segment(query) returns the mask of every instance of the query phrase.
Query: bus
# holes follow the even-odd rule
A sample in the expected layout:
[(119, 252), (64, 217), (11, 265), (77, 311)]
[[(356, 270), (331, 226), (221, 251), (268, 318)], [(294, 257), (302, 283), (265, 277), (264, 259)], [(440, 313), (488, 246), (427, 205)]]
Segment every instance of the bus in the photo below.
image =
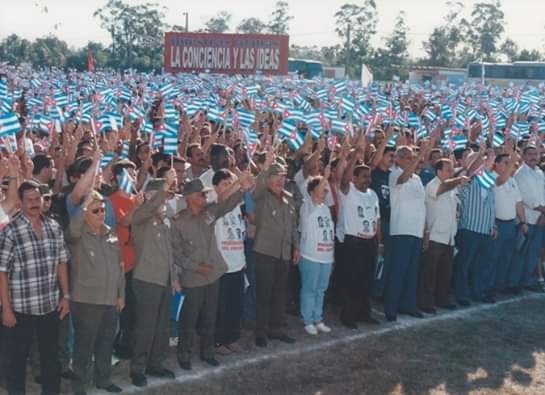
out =
[(473, 62), (468, 65), (467, 70), (467, 81), (482, 81), (494, 85), (507, 85), (512, 84), (516, 85), (529, 84), (536, 85), (545, 80), (545, 63), (541, 62), (524, 62), (502, 63)]
[(288, 72), (295, 74), (305, 79), (311, 79), (315, 77), (323, 77), (323, 66), (321, 62), (312, 60), (298, 59), (288, 58)]

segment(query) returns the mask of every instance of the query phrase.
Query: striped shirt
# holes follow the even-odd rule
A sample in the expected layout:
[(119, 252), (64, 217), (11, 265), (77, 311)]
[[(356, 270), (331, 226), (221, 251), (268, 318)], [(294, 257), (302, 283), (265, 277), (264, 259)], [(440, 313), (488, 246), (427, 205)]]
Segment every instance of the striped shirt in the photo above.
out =
[(45, 315), (56, 310), (59, 303), (58, 279), (56, 270), (58, 264), (67, 262), (68, 255), (61, 227), (55, 220), (46, 217), (42, 217), (43, 236), (40, 240), (36, 235), (28, 218), (21, 213), (16, 215), (0, 234), (0, 272), (7, 273), (9, 285), (9, 294), (11, 306), (14, 311), (22, 314), (37, 315)]
[(459, 188), (459, 198), (461, 202), (460, 210), (459, 229), (463, 229), (482, 234), (491, 234), (495, 221), (495, 199), (494, 188), (487, 189), (480, 187), (477, 181), (474, 179), (468, 184)]

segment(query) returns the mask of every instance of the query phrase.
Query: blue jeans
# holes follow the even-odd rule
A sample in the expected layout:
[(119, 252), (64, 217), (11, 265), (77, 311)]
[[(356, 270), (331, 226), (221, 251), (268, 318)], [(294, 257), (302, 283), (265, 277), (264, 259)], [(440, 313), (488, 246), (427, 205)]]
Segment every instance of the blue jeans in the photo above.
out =
[(508, 274), (512, 265), (516, 242), (517, 232), (516, 224), (515, 220), (509, 221), (502, 221), (496, 220), (497, 234), (497, 238), (492, 243), (493, 247), (491, 250), (491, 261), (495, 266), (495, 287), (499, 290), (504, 289), (508, 283)]
[(301, 276), (300, 307), (303, 320), (305, 325), (320, 323), (322, 319), (324, 295), (329, 283), (329, 279), (332, 268), (332, 264), (321, 263), (309, 260), (302, 257), (298, 265)]
[(456, 298), (458, 302), (466, 302), (472, 299), (479, 300), (490, 295), (485, 295), (488, 281), (487, 278), (490, 272), (490, 255), (491, 235), (471, 231), (463, 229), (459, 231), (459, 252), (456, 261), (455, 269), (456, 291)]
[(538, 261), (543, 239), (543, 228), (535, 225), (528, 225), (527, 241), (525, 246), (522, 251), (516, 251), (512, 266), (509, 271), (508, 278), (509, 283), (507, 285), (510, 287), (526, 287), (535, 285), (537, 278), (535, 272)]
[(384, 312), (388, 318), (395, 318), (399, 312), (413, 312), (417, 310), (416, 297), (420, 258), (422, 250), (422, 239), (413, 236), (403, 235), (390, 236), (390, 245), (391, 253), (389, 261), (385, 268), (386, 272), (384, 294)]
[(255, 268), (255, 254), (253, 250), (254, 239), (245, 239), (244, 248), (246, 263), (245, 273), (249, 284), (245, 292), (243, 302), (243, 310), (242, 319), (246, 321), (256, 321), (256, 294), (255, 285), (256, 281)]

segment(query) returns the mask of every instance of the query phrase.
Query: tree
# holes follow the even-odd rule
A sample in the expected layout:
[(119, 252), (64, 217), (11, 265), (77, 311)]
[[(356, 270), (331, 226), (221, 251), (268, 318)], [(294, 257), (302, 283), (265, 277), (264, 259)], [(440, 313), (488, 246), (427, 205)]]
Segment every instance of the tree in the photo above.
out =
[(541, 53), (537, 50), (532, 50), (522, 49), (515, 60), (514, 58), (513, 61), (539, 61), (543, 60), (543, 54)]
[(88, 50), (91, 49), (96, 68), (104, 68), (109, 62), (109, 58), (110, 54), (108, 50), (100, 43), (94, 42), (89, 42), (86, 46), (74, 51), (67, 57), (65, 67), (75, 69), (81, 71), (87, 70), (87, 60)]
[(361, 69), (361, 64), (368, 62), (371, 58), (373, 51), (371, 44), (371, 38), (376, 34), (377, 16), (376, 5), (374, 0), (365, 0), (363, 6), (352, 4), (343, 4), (335, 14), (335, 29), (337, 33), (344, 42), (344, 47), (343, 54), (346, 60), (346, 69), (348, 76), (355, 76), (359, 74)]
[(508, 38), (502, 44), (499, 50), (505, 56), (506, 60), (511, 62), (518, 58), (519, 54), (519, 49), (517, 44), (512, 40)]
[(237, 32), (244, 33), (262, 33), (266, 31), (267, 27), (266, 23), (255, 17), (249, 17), (251, 18), (246, 18), (242, 20), (239, 24), (237, 28)]
[(505, 29), (504, 13), (501, 9), (501, 3), (497, 0), (495, 2), (485, 3), (476, 3), (473, 8), (471, 15), (471, 20), (468, 26), (467, 40), (471, 46), (473, 57), (487, 61), (494, 61), (499, 48), (498, 44)]
[(132, 6), (120, 0), (108, 0), (107, 4), (102, 8), (96, 10), (94, 16), (100, 19), (102, 27), (110, 33), (112, 40), (110, 62), (109, 66), (116, 68), (129, 68), (134, 67), (141, 70), (159, 69), (162, 64), (162, 57), (163, 35), (167, 25), (163, 22), (164, 18), (163, 8), (154, 3), (148, 3)]
[(11, 64), (18, 64), (24, 62), (30, 61), (30, 58), (32, 50), (32, 44), (27, 40), (21, 38), (15, 34), (12, 34), (0, 41), (0, 60), (7, 62)]
[(274, 9), (271, 15), (270, 21), (268, 25), (270, 32), (274, 34), (287, 34), (289, 31), (289, 23), (294, 17), (289, 15), (289, 4), (285, 1), (277, 1)]
[(230, 29), (229, 27), (232, 17), (230, 13), (226, 11), (221, 11), (213, 17), (208, 20), (205, 24), (205, 31), (211, 33), (222, 33), (226, 32)]
[(30, 56), (30, 60), (33, 64), (48, 67), (54, 67), (61, 68), (65, 67), (65, 63), (67, 58), (71, 53), (66, 43), (54, 36), (48, 36), (46, 37), (37, 39), (32, 43)]
[(408, 28), (405, 22), (405, 12), (401, 11), (396, 18), (393, 32), (386, 38), (385, 47), (378, 49), (375, 53), (374, 61), (371, 64), (375, 78), (379, 80), (390, 80), (394, 73), (394, 67), (402, 66), (408, 63), (409, 54), (408, 53), (409, 41), (407, 37)]

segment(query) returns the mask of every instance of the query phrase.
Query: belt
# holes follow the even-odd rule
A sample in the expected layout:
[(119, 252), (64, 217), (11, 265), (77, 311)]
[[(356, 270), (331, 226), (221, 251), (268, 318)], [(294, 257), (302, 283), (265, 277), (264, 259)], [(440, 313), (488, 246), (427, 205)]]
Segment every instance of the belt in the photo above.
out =
[(515, 218), (508, 220), (503, 220), (496, 218), (496, 221), (503, 223), (509, 223), (515, 221)]

